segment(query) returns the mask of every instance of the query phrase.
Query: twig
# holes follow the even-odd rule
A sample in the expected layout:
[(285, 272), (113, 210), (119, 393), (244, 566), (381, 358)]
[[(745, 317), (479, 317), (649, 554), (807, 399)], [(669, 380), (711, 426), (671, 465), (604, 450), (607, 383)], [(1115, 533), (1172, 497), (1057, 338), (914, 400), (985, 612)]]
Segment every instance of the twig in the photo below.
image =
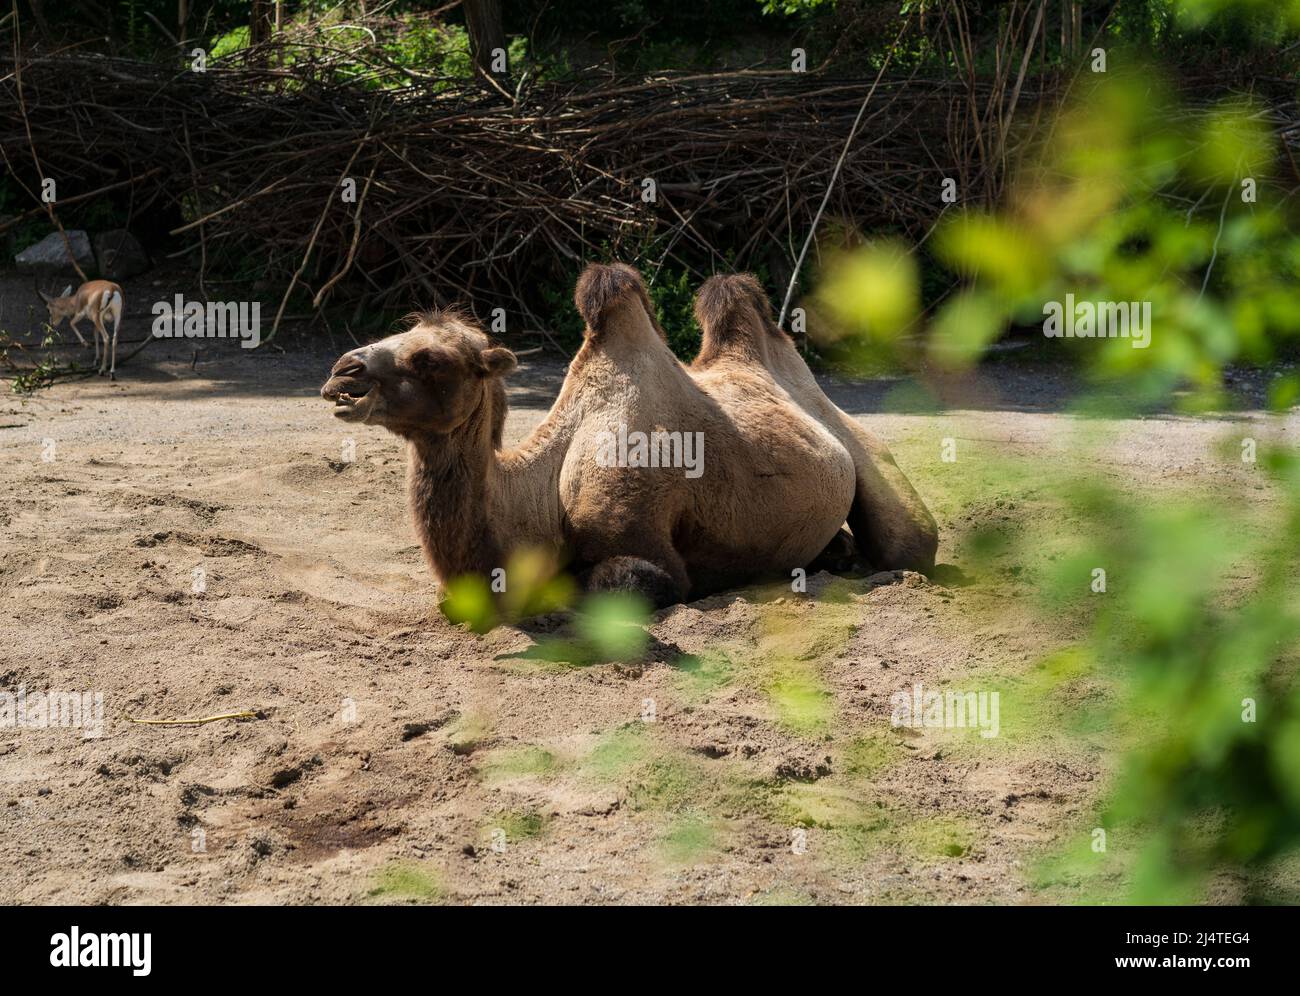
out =
[(291, 278), (283, 296), (275, 317), (271, 332), (260, 341), (266, 344), (273, 339), (278, 329), (281, 318), (297, 281), (305, 270), (315, 244), (339, 186), (348, 175), (355, 160), (361, 149), (369, 140), (371, 132), (367, 130), (366, 134), (356, 146), (334, 187), (328, 195), (298, 268)]
[[(22, 84), (20, 46), (20, 25), (17, 13), (17, 0), (13, 0), (14, 32), (14, 76), (19, 106), (25, 126), (29, 150), (38, 175), (43, 179), (45, 175), (41, 168), (32, 133)], [(83, 283), (87, 281), (87, 276), (78, 263), (68, 235), (56, 215), (51, 201), (44, 201), (45, 208), (51, 222), (58, 230), (62, 238), (68, 259)]]
[(777, 323), (778, 328), (783, 328), (787, 310), (805, 258), (844, 162), (865, 112), (890, 61), (898, 43), (912, 20), (909, 14), (884, 59), (880, 69), (858, 111), (827, 185), (825, 193), (815, 215), (795, 264), (784, 296)]
[(251, 711), (240, 711), (242, 712), (229, 713), (194, 719), (139, 719), (123, 714), (123, 719), (134, 724), (166, 726), (196, 726), (224, 720), (235, 720), (258, 719), (258, 713)]
[(1217, 232), (1213, 243), (1212, 254), (1207, 266), (1197, 298), (1197, 303), (1201, 300), (1207, 288), (1210, 277), (1217, 258), (1219, 244), (1223, 231), (1227, 207), (1233, 192), (1233, 187), (1229, 185), (1222, 205)]
[(342, 268), (321, 287), (312, 302), (314, 308), (318, 309), (325, 297), (332, 288), (345, 277), (352, 267), (360, 237), (362, 219), (361, 213), (378, 165), (377, 160), (372, 166), (361, 195), (358, 199), (355, 209), (353, 235), (345, 262)]

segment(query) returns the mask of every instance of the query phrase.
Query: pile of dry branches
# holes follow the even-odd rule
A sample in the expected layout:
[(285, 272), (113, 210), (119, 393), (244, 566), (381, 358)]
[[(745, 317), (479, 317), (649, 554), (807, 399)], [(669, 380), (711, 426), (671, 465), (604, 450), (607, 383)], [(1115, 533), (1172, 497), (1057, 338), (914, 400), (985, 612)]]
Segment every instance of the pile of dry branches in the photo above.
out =
[[(380, 88), (330, 71), (329, 54), (296, 52), (293, 59), (263, 48), (257, 58), (204, 71), (75, 54), (0, 59), (0, 148), (8, 165), (33, 190), (32, 206), (20, 218), (45, 212), (35, 196), (39, 176), (58, 178), (59, 207), (109, 194), (139, 216), (170, 212), (179, 249), (205, 268), (224, 250), (243, 259), (259, 274), (306, 289), (317, 306), (342, 291), (381, 308), (451, 300), (536, 306), (529, 289), (573, 269), (579, 260), (611, 253), (654, 270), (672, 256), (698, 269), (768, 266), (777, 280), (789, 273), (871, 81), (795, 73), (670, 74), (632, 80), (607, 76), (555, 82), (411, 78), (401, 87)], [(919, 234), (939, 214), (942, 177), (954, 175), (979, 190), (968, 150), (952, 147), (969, 96), (962, 84), (886, 77), (873, 95), (837, 182), (826, 215), (859, 227)]]
[[(997, 202), (1039, 125), (1077, 84), (1089, 44), (1074, 17), (1057, 23), (1048, 0), (1013, 0), (994, 39), (978, 39), (962, 4), (946, 5), (918, 30), (952, 61), (935, 79), (893, 71), (862, 79), (793, 72), (668, 73), (632, 79), (597, 70), (564, 79), (537, 78), (530, 69), (511, 77), (450, 78), (390, 63), (379, 46), (339, 49), (328, 32), (285, 34), (204, 66), (120, 60), (71, 50), (50, 55), (24, 52), (18, 40), (0, 60), (0, 154), (31, 200), (3, 229), (46, 214), (54, 225), (68, 209), (109, 197), (134, 227), (163, 228), (173, 256), (195, 261), (202, 293), (210, 264), (236, 262), (283, 293), (275, 326), (295, 290), (319, 307), (343, 299), (386, 310), (457, 300), (483, 310), (506, 303), (534, 323), (544, 287), (563, 286), (583, 259), (611, 256), (637, 263), (653, 276), (669, 259), (693, 272), (764, 268), (784, 288), (813, 228), (823, 244), (844, 229), (895, 232), (915, 243), (943, 211), (943, 179), (954, 178), (962, 204)], [(1259, 81), (1280, 91), (1267, 110), (1293, 171), (1298, 112), (1287, 80)], [(1049, 64), (1045, 38), (1058, 30), (1074, 71)], [(57, 205), (40, 203), (40, 180), (58, 181)], [(909, 15), (889, 52), (915, 26)], [(1225, 81), (1207, 80), (1206, 99)]]

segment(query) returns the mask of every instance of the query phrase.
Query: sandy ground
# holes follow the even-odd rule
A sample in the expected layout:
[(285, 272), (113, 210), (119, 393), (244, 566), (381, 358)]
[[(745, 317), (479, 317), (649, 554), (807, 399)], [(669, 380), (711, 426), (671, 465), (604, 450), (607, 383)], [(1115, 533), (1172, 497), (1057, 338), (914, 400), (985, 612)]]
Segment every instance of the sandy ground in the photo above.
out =
[[(964, 559), (960, 538), (971, 528), (1014, 520), (1047, 523), (1060, 511), (1029, 481), (1003, 482), (994, 459), (1065, 460), (1073, 421), (1061, 408), (1072, 387), (1061, 373), (1029, 362), (987, 373), (939, 412), (908, 408), (905, 384), (830, 385), (835, 400), (883, 436), (936, 514), (944, 538), (935, 577), (810, 578), (808, 595), (758, 587), (659, 612), (646, 661), (583, 667), (532, 660), (525, 651), (566, 621), (557, 617), (476, 637), (444, 621), (404, 509), (401, 445), (381, 430), (337, 424), (315, 392), (345, 341), (274, 351), (155, 343), (112, 384), (95, 378), (61, 384), (26, 401), (0, 394), (0, 692), (91, 691), (104, 697), (102, 737), (71, 729), (0, 728), (0, 850), (11, 870), (0, 885), (3, 903), (699, 903), (1056, 902), (1079, 898), (1068, 881), (1044, 882), (1034, 869), (1055, 848), (1088, 832), (1115, 758), (1102, 741), (1039, 728), (1016, 730), (1012, 714), (995, 740), (966, 731), (892, 728), (889, 696), (903, 688), (984, 688), (974, 680), (1027, 681), (1044, 652), (1073, 636), (1072, 620), (1034, 615), (1015, 565), (980, 571)], [(1085, 471), (1155, 493), (1172, 482), (1211, 499), (1252, 472), (1224, 461), (1214, 444), (1243, 431), (1295, 434), (1295, 425), (1265, 420), (1246, 409), (1216, 420), (1161, 417), (1114, 424)], [(539, 422), (563, 378), (562, 364), (532, 359), (511, 380), (510, 442)], [(202, 717), (248, 710), (257, 717), (192, 727), (138, 725), (128, 719)], [(943, 439), (956, 439), (961, 460), (942, 462)]]

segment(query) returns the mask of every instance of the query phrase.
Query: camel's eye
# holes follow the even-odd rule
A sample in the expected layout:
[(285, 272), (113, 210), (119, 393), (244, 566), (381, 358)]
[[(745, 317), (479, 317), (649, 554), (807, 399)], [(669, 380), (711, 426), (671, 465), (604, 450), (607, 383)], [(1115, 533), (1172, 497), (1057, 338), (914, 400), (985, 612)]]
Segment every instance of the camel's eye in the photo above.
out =
[(445, 354), (428, 349), (421, 349), (410, 357), (409, 364), (414, 375), (423, 379), (431, 378), (447, 372), (450, 366), (448, 358)]

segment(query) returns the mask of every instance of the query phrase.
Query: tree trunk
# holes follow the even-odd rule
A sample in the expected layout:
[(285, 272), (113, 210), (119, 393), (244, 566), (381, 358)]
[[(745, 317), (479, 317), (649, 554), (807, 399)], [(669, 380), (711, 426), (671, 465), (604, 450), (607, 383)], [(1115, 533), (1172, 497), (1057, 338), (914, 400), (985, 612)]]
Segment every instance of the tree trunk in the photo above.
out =
[(252, 0), (249, 39), (250, 45), (256, 45), (269, 39), (271, 31), (270, 6), (268, 0)]
[(189, 0), (178, 0), (177, 19), (177, 41), (183, 44), (185, 42), (189, 16), (190, 12), (190, 4)]
[(492, 54), (494, 49), (506, 50), (506, 41), (504, 33), (500, 0), (464, 0), (463, 4), (472, 57), (475, 65), (485, 72), (491, 72)]

